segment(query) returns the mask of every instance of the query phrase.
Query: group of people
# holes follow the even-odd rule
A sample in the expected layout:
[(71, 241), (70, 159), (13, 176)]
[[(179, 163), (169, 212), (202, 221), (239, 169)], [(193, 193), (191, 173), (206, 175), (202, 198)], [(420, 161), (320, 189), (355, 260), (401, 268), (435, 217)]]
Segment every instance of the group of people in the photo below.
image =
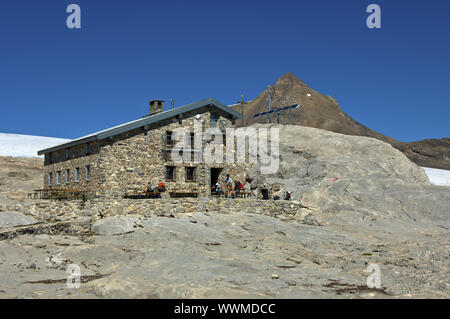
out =
[(227, 174), (225, 179), (224, 181), (224, 185), (223, 187), (219, 180), (217, 180), (214, 186), (215, 190), (215, 193), (219, 195), (227, 194), (227, 196), (233, 198), (237, 197), (237, 193), (244, 191), (245, 186), (247, 182), (250, 182), (250, 180), (247, 173), (244, 179), (244, 184), (239, 181), (233, 181), (233, 180), (229, 174)]
[(146, 188), (146, 192), (153, 192), (155, 191), (160, 192), (164, 192), (166, 187), (164, 183), (163, 182), (157, 183), (159, 184), (155, 187), (153, 183), (151, 182), (149, 182)]
[(157, 198), (161, 198), (161, 192), (165, 192), (166, 188), (165, 184), (162, 182), (158, 183), (156, 187), (152, 182), (149, 182), (145, 190), (146, 193), (155, 193), (155, 194)]

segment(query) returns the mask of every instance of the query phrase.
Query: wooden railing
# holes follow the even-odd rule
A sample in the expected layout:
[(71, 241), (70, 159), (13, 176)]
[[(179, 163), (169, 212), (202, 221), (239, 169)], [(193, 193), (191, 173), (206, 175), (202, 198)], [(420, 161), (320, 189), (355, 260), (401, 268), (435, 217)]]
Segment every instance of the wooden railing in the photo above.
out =
[(33, 193), (28, 193), (28, 198), (40, 199), (63, 200), (86, 200), (87, 196), (87, 191), (80, 190), (76, 189), (59, 189), (45, 188), (43, 189), (35, 189)]

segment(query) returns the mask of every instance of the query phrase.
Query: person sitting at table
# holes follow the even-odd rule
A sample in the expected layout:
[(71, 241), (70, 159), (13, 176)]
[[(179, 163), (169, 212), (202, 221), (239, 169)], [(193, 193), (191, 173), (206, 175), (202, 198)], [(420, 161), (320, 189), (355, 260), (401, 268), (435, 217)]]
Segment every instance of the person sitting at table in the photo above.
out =
[(158, 191), (163, 192), (164, 192), (166, 187), (164, 183), (162, 182), (161, 181), (158, 185)]
[(218, 195), (222, 195), (223, 193), (223, 189), (222, 191), (221, 185), (218, 179), (215, 184), (215, 191)]
[(225, 184), (228, 196), (234, 198), (233, 195), (236, 196), (236, 194), (234, 190), (234, 186), (233, 179), (229, 176), (231, 175), (227, 174), (225, 180)]
[(228, 188), (227, 186), (228, 192), (228, 197), (233, 198), (233, 199), (237, 197), (236, 193), (235, 184), (233, 183), (232, 182)]
[(149, 182), (146, 189), (146, 192), (153, 192), (155, 189), (154, 184), (151, 182)]
[(231, 197), (233, 200), (236, 196), (236, 190), (235, 192), (234, 187), (232, 187), (229, 191), (228, 193), (228, 197)]
[(235, 181), (234, 185), (234, 189), (236, 193), (239, 193), (241, 189), (241, 183), (239, 181)]
[(233, 185), (232, 182), (233, 184), (233, 181), (229, 174), (226, 175), (225, 183), (227, 188), (230, 187), (234, 186)]
[(253, 179), (248, 176), (248, 173), (246, 173), (244, 178), (244, 182), (242, 188), (241, 186), (241, 190), (245, 191), (247, 194), (251, 194), (252, 190), (252, 186), (251, 185), (253, 181)]

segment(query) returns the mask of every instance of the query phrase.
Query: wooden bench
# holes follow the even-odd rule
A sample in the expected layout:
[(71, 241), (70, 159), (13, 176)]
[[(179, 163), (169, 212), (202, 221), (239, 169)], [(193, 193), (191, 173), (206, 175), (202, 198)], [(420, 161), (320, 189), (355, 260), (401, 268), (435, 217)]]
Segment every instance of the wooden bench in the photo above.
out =
[(150, 191), (145, 191), (135, 190), (125, 194), (125, 197), (128, 198), (140, 199), (147, 198), (160, 198), (160, 195), (162, 192), (156, 190)]
[(189, 197), (198, 197), (199, 192), (197, 191), (191, 191), (187, 190), (189, 191), (169, 191), (169, 193), (172, 198)]
[(44, 189), (38, 189), (34, 190), (34, 194), (29, 194), (29, 198), (31, 197), (35, 199), (42, 198), (40, 199), (63, 200), (72, 200), (77, 199), (86, 200), (86, 191), (79, 190), (75, 189), (56, 189), (46, 188)]

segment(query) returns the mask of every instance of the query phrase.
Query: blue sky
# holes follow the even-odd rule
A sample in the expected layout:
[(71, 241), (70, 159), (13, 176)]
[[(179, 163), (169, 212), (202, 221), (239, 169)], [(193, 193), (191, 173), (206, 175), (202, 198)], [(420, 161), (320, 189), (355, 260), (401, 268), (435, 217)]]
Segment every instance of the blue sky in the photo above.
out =
[[(287, 72), (294, 73), (315, 90), (336, 98), (345, 112), (368, 127), (403, 141), (450, 136), (450, 18), (450, 0), (424, 1), (347, 0), (207, 1), (158, 1), (50, 0), (28, 1), (17, 0), (0, 3), (0, 132), (74, 138), (140, 117), (148, 111), (148, 101), (153, 98), (174, 99), (178, 107), (211, 96), (227, 104), (236, 103), (242, 92), (247, 99), (253, 99), (268, 85)], [(82, 28), (78, 30), (66, 28), (66, 8), (71, 2), (80, 5), (82, 12)], [(382, 29), (366, 28), (366, 7), (372, 3), (380, 4), (382, 11)]]

